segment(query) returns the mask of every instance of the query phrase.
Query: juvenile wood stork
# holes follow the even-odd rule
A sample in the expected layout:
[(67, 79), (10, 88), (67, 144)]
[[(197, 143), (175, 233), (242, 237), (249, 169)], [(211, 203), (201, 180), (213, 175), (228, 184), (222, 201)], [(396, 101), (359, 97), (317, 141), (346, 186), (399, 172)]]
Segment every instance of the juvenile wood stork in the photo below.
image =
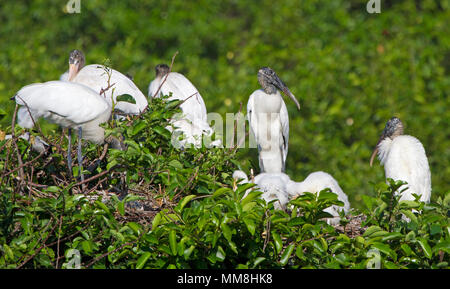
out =
[[(149, 91), (148, 93), (150, 97), (160, 97), (164, 95), (171, 95), (168, 100), (183, 100), (184, 102), (180, 105), (183, 115), (177, 117), (173, 123), (173, 126), (184, 134), (186, 138), (186, 143), (193, 144), (197, 147), (201, 146), (202, 136), (205, 135), (210, 136), (214, 133), (207, 121), (207, 112), (204, 100), (194, 85), (182, 74), (175, 72), (169, 72), (170, 70), (169, 66), (165, 64), (160, 64), (155, 67), (156, 78), (149, 83)], [(221, 142), (218, 140), (211, 143), (214, 146), (221, 146)]]
[[(107, 89), (108, 83), (108, 74), (106, 73), (103, 65), (93, 64), (85, 66), (85, 56), (81, 51), (75, 49), (70, 52), (69, 57), (69, 71), (61, 75), (60, 79), (80, 83), (89, 87), (98, 93), (103, 92), (106, 88), (106, 99), (112, 107), (112, 96), (115, 104), (114, 109), (122, 112), (126, 114), (139, 114), (144, 111), (148, 104), (147, 98), (145, 96), (134, 83), (130, 78), (116, 70), (109, 68), (111, 76), (110, 80), (111, 88)], [(133, 97), (136, 103), (134, 104), (129, 102), (123, 101), (116, 102), (117, 96), (127, 94)]]
[(321, 171), (314, 172), (309, 174), (305, 180), (301, 182), (297, 182), (291, 181), (287, 183), (286, 188), (289, 195), (293, 198), (306, 192), (313, 193), (317, 193), (327, 188), (328, 188), (334, 193), (338, 196), (338, 200), (343, 202), (344, 206), (342, 207), (334, 205), (327, 208), (323, 211), (327, 212), (333, 216), (333, 218), (327, 218), (327, 223), (331, 225), (339, 224), (340, 218), (339, 213), (342, 209), (346, 214), (350, 209), (350, 204), (347, 196), (343, 191), (336, 180), (329, 174)]
[[(108, 102), (95, 91), (88, 87), (78, 83), (62, 81), (50, 81), (43, 83), (36, 83), (28, 85), (20, 89), (13, 98), (20, 107), (18, 111), (18, 123), (21, 127), (28, 128), (32, 128), (37, 120), (42, 117), (65, 128), (74, 129), (78, 130), (78, 160), (82, 181), (84, 178), (82, 172), (81, 138), (88, 140), (96, 144), (102, 144), (104, 141), (104, 129), (98, 125), (107, 122), (111, 114), (111, 108)], [(72, 162), (70, 153), (71, 149), (71, 135), (69, 132), (68, 166), (71, 173), (72, 169)]]
[[(264, 193), (260, 196), (268, 203), (274, 200), (278, 200), (274, 204), (274, 208), (278, 210), (285, 209), (286, 205), (289, 201), (289, 196), (286, 185), (292, 180), (286, 174), (282, 173), (261, 173), (256, 176), (252, 182), (256, 184), (257, 189)], [(248, 176), (242, 171), (238, 170), (233, 172), (233, 178), (241, 184), (244, 183), (249, 183)], [(245, 197), (250, 191), (249, 189), (244, 196)]]
[(400, 200), (415, 200), (413, 193), (421, 196), (420, 200), (427, 203), (430, 201), (431, 193), (431, 175), (428, 162), (424, 148), (420, 141), (415, 137), (407, 135), (403, 135), (404, 127), (400, 119), (396, 117), (392, 117), (387, 123), (373, 152), (370, 161), (370, 167), (378, 152), (378, 157), (385, 170), (385, 177), (395, 180), (401, 180), (408, 183), (397, 190), (400, 191), (406, 187), (409, 189), (403, 191)]
[(258, 81), (262, 88), (253, 92), (250, 96), (247, 106), (247, 113), (250, 126), (258, 147), (259, 157), (259, 164), (261, 172), (274, 173), (284, 172), (288, 150), (289, 132), (289, 121), (287, 108), (278, 89), (282, 91), (294, 101), (299, 111), (300, 109), (300, 104), (288, 88), (271, 68), (267, 67), (263, 67), (258, 72)]

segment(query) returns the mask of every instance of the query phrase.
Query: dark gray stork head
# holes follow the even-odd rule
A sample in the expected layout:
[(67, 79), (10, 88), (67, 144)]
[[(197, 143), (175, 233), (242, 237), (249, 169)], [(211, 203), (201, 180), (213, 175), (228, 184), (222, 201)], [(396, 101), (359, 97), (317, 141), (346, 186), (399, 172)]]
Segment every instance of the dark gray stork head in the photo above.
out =
[(404, 128), (403, 124), (400, 119), (396, 117), (392, 117), (386, 124), (384, 129), (376, 146), (371, 156), (370, 161), (370, 166), (372, 166), (373, 162), (374, 159), (379, 149), (379, 144), (385, 139), (389, 137), (389, 138), (393, 139), (398, 136), (403, 134)]
[(300, 105), (295, 96), (291, 93), (289, 89), (278, 76), (275, 71), (268, 67), (264, 67), (258, 70), (258, 81), (263, 89), (267, 94), (272, 94), (276, 93), (277, 88), (285, 93), (284, 94), (290, 97), (295, 103), (299, 111), (300, 109)]
[(85, 57), (83, 53), (79, 50), (75, 49), (70, 52), (69, 57), (69, 73), (68, 80), (70, 81), (76, 76), (78, 72), (85, 64)]
[(159, 64), (155, 66), (156, 77), (161, 77), (169, 73), (170, 69), (168, 65), (164, 64)]

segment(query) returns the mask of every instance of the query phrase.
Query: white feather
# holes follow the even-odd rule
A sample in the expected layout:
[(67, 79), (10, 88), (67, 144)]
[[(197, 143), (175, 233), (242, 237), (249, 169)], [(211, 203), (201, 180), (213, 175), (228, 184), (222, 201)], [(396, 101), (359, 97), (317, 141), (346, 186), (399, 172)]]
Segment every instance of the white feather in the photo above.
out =
[(20, 89), (15, 96), (16, 103), (23, 106), (18, 110), (18, 124), (23, 127), (28, 128), (33, 127), (33, 120), (36, 121), (41, 117), (46, 119), (63, 127), (72, 128), (82, 127), (83, 138), (98, 144), (103, 143), (104, 139), (104, 129), (98, 125), (105, 122), (109, 119), (111, 113), (111, 109), (107, 102), (97, 93), (88, 87), (78, 83), (62, 81), (50, 81), (43, 83), (37, 83), (28, 85)]
[(258, 147), (259, 157), (259, 164), (261, 172), (273, 173), (277, 173), (285, 171), (285, 165), (288, 151), (289, 131), (289, 122), (287, 109), (285, 104), (279, 91), (274, 94), (267, 94), (261, 88), (252, 93), (247, 104), (247, 114), (252, 133), (255, 138)]
[(350, 209), (350, 204), (347, 196), (340, 187), (338, 183), (332, 176), (327, 173), (321, 171), (310, 173), (304, 181), (300, 182), (294, 182), (292, 181), (287, 184), (287, 191), (292, 197), (300, 195), (304, 193), (304, 192), (317, 193), (327, 188), (337, 195), (339, 200), (343, 202), (344, 206), (342, 207), (334, 205), (324, 210), (334, 216), (334, 218), (328, 218), (327, 221), (328, 224), (338, 224), (340, 220), (339, 211), (343, 210), (346, 214)]
[(379, 147), (378, 156), (382, 165), (384, 165), (385, 173), (385, 177), (404, 181), (408, 183), (399, 188), (399, 192), (406, 187), (409, 188), (403, 192), (400, 200), (414, 200), (413, 193), (421, 196), (420, 200), (429, 203), (431, 195), (431, 174), (428, 162), (424, 148), (420, 141), (415, 137), (407, 135), (400, 135), (393, 139), (387, 138), (380, 142)]
[[(207, 121), (207, 110), (203, 98), (195, 87), (186, 77), (179, 73), (175, 72), (171, 72), (167, 75), (156, 77), (149, 85), (149, 97), (160, 97), (163, 95), (171, 95), (168, 100), (186, 100), (179, 106), (184, 114), (176, 116), (176, 120), (171, 123), (175, 127), (175, 131), (182, 132), (185, 136), (184, 140), (177, 143), (183, 147), (189, 144), (193, 144), (196, 148), (201, 147), (203, 135), (210, 136), (214, 133)], [(211, 143), (212, 146), (220, 147), (223, 145), (219, 139)]]
[[(117, 96), (127, 94), (133, 97), (136, 103), (135, 104), (128, 102), (120, 101), (115, 104), (115, 109), (123, 112), (127, 114), (139, 114), (147, 107), (148, 103), (147, 99), (145, 96), (134, 83), (133, 81), (123, 74), (116, 70), (111, 69), (111, 74), (110, 83), (112, 87), (106, 91), (106, 100), (112, 107), (112, 102), (111, 95), (116, 103)], [(72, 80), (74, 82), (83, 84), (89, 87), (98, 93), (100, 93), (102, 89), (106, 89), (108, 86), (108, 76), (102, 65), (93, 64), (83, 67)], [(103, 93), (101, 97), (104, 97)]]

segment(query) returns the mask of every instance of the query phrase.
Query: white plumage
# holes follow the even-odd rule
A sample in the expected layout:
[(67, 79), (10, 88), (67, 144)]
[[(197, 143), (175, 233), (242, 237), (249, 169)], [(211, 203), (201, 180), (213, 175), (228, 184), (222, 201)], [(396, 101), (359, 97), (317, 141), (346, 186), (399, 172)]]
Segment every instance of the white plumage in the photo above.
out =
[(300, 109), (300, 105), (294, 96), (272, 69), (265, 67), (258, 70), (258, 80), (262, 88), (253, 92), (250, 96), (247, 105), (247, 114), (251, 130), (256, 142), (258, 148), (260, 172), (277, 173), (284, 172), (288, 150), (289, 134), (289, 121), (287, 108), (278, 89), (282, 91), (296, 103), (298, 109)]
[(316, 194), (325, 189), (328, 188), (334, 193), (338, 196), (338, 200), (343, 202), (344, 206), (342, 207), (334, 205), (327, 208), (323, 211), (327, 212), (333, 216), (333, 218), (328, 218), (327, 221), (328, 224), (335, 225), (339, 223), (340, 219), (339, 212), (343, 210), (346, 214), (350, 209), (350, 204), (347, 196), (343, 191), (336, 180), (332, 176), (327, 173), (320, 171), (309, 174), (305, 180), (301, 182), (297, 182), (291, 181), (286, 185), (286, 189), (289, 195), (294, 198), (296, 196), (301, 195), (305, 192), (316, 193)]
[(288, 151), (289, 131), (289, 121), (287, 109), (279, 91), (274, 94), (267, 94), (261, 89), (252, 93), (247, 104), (247, 113), (251, 131), (258, 146), (259, 158), (259, 164), (261, 172), (275, 173), (285, 171), (285, 165)]
[[(107, 121), (110, 117), (111, 109), (107, 102), (97, 93), (88, 87), (77, 83), (61, 81), (48, 81), (50, 82), (30, 84), (24, 87), (18, 91), (15, 97), (16, 103), (21, 106), (18, 112), (18, 124), (25, 128), (32, 128), (34, 124), (32, 120), (36, 121), (42, 117), (65, 128), (75, 128), (82, 127), (83, 133), (83, 138), (97, 144), (103, 143), (104, 139), (104, 129), (98, 126), (98, 125)], [(28, 110), (30, 110), (31, 116)]]
[[(280, 210), (285, 209), (286, 205), (289, 201), (289, 195), (287, 191), (286, 185), (290, 180), (289, 176), (283, 173), (262, 173), (257, 175), (252, 182), (256, 184), (256, 188), (262, 192), (261, 198), (263, 199), (268, 203), (274, 200), (278, 200), (274, 204), (274, 208)], [(244, 172), (238, 170), (233, 172), (233, 177), (236, 181), (241, 180), (240, 184), (249, 182), (248, 178)], [(244, 197), (251, 191), (248, 189)]]
[[(202, 139), (204, 135), (211, 137), (213, 132), (207, 121), (207, 110), (203, 98), (193, 84), (182, 74), (175, 72), (169, 72), (169, 67), (164, 64), (156, 65), (156, 77), (149, 85), (149, 97), (160, 97), (164, 95), (171, 95), (168, 100), (185, 100), (180, 106), (183, 115), (176, 115), (172, 123), (175, 129), (174, 133), (180, 133), (184, 135), (184, 139), (177, 142), (180, 147), (184, 147), (188, 144), (193, 144), (196, 148), (201, 147)], [(209, 145), (219, 147), (222, 145), (220, 140), (215, 140)]]
[[(139, 114), (144, 111), (148, 104), (147, 98), (145, 96), (134, 83), (130, 78), (116, 70), (108, 68), (110, 76), (110, 83), (111, 87), (108, 89), (108, 76), (103, 65), (95, 64), (84, 66), (85, 60), (84, 54), (78, 50), (74, 50), (70, 52), (69, 61), (69, 71), (60, 76), (60, 80), (67, 80), (83, 84), (89, 87), (99, 94), (106, 89), (105, 94), (101, 94), (112, 107), (113, 100), (115, 104), (114, 109), (122, 112), (126, 114)], [(128, 94), (135, 99), (136, 104), (124, 101), (117, 102), (117, 96)]]
[[(184, 113), (185, 117), (195, 124), (198, 122), (207, 122), (207, 110), (203, 98), (193, 84), (182, 74), (175, 72), (171, 72), (167, 75), (167, 79), (164, 81), (166, 75), (158, 76), (150, 82), (149, 89), (149, 96), (154, 97), (159, 97), (163, 95), (172, 95), (169, 100), (179, 99), (177, 100), (186, 100), (180, 107)], [(159, 91), (158, 95), (155, 95), (163, 80), (164, 82)]]
[(378, 157), (385, 170), (385, 177), (395, 180), (400, 180), (408, 183), (398, 188), (397, 194), (404, 189), (408, 188), (402, 192), (400, 200), (415, 200), (413, 193), (419, 195), (421, 201), (429, 203), (431, 195), (431, 174), (424, 147), (418, 139), (412, 136), (407, 135), (403, 135), (403, 124), (399, 118), (393, 117), (387, 122), (385, 127), (370, 160), (370, 166), (378, 151)]
[(430, 201), (431, 193), (431, 175), (428, 162), (424, 148), (420, 141), (413, 136), (405, 135), (401, 135), (393, 139), (387, 138), (381, 141), (379, 145), (379, 159), (385, 170), (385, 177), (404, 181), (408, 183), (399, 188), (399, 192), (406, 187), (409, 188), (402, 193), (400, 200), (414, 200), (413, 193), (421, 195), (420, 200), (427, 203)]
[[(116, 70), (111, 69), (111, 73), (110, 84), (114, 86), (106, 91), (106, 99), (112, 107), (112, 101), (111, 97), (112, 95), (115, 103), (115, 109), (123, 112), (127, 114), (140, 114), (147, 107), (148, 102), (145, 96), (134, 83), (131, 79)], [(83, 67), (71, 81), (83, 84), (91, 88), (98, 93), (103, 89), (107, 89), (108, 76), (102, 66), (95, 64), (94, 64)], [(132, 96), (136, 102), (136, 104), (123, 101), (116, 102), (116, 97), (127, 94)]]
[[(63, 81), (50, 81), (43, 83), (37, 83), (28, 85), (19, 90), (15, 96), (16, 103), (21, 106), (18, 112), (18, 124), (25, 128), (32, 128), (35, 122), (41, 117), (46, 119), (63, 127), (69, 128), (68, 166), (70, 171), (72, 170), (71, 152), (71, 129), (77, 129), (79, 141), (78, 144), (78, 161), (81, 172), (82, 170), (81, 138), (88, 140), (96, 144), (100, 144), (104, 142), (104, 129), (98, 125), (109, 120), (111, 113), (111, 108), (106, 100), (93, 90), (86, 86), (78, 83)], [(85, 180), (83, 174), (81, 173), (81, 180)]]

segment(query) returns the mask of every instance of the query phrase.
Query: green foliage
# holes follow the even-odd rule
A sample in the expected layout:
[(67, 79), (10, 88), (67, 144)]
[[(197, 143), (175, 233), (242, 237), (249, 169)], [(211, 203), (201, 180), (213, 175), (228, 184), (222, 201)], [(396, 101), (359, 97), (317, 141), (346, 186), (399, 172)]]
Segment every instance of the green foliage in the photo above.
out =
[[(8, 113), (1, 119), (3, 127), (10, 123), (13, 107), (9, 99), (24, 85), (56, 79), (67, 69), (67, 58), (70, 50), (77, 48), (85, 52), (88, 64), (101, 63), (108, 57), (113, 68), (130, 75), (146, 95), (149, 82), (154, 78), (154, 66), (160, 63), (169, 63), (175, 51), (179, 51), (173, 69), (185, 74), (201, 92), (209, 112), (228, 113), (238, 111), (241, 101), (244, 109), (249, 96), (258, 86), (255, 73), (262, 66), (271, 66), (300, 100), (302, 109), (299, 113), (287, 99), (291, 128), (287, 173), (298, 182), (312, 172), (320, 170), (329, 172), (338, 180), (354, 206), (362, 207), (361, 191), (371, 192), (370, 181), (379, 182), (384, 179), (384, 171), (378, 164), (373, 169), (367, 165), (372, 150), (386, 121), (394, 115), (400, 117), (406, 125), (406, 133), (415, 136), (424, 144), (432, 171), (433, 199), (448, 190), (450, 168), (446, 160), (450, 159), (450, 137), (447, 125), (450, 121), (448, 112), (450, 84), (449, 67), (450, 32), (448, 23), (450, 8), (448, 0), (401, 1), (383, 0), (381, 14), (367, 14), (366, 9), (367, 0), (257, 1), (155, 1), (130, 0), (126, 1), (81, 1), (81, 14), (67, 14), (64, 7), (67, 1), (51, 0), (30, 1), (2, 0), (0, 37), (3, 41), (0, 47), (0, 108)], [(256, 149), (246, 149), (239, 157), (244, 169), (257, 168)]]
[[(100, 193), (94, 189), (101, 184), (89, 183), (87, 188), (91, 193), (76, 193), (79, 183), (60, 181), (61, 185), (50, 185), (57, 179), (64, 179), (64, 163), (54, 147), (48, 159), (44, 159), (33, 167), (23, 165), (23, 174), (31, 187), (23, 185), (19, 172), (12, 163), (17, 161), (12, 141), (1, 141), (0, 146), (9, 148), (0, 151), (0, 165), (3, 169), (0, 185), (0, 252), (0, 268), (260, 268), (449, 268), (448, 262), (450, 253), (449, 196), (428, 205), (419, 201), (400, 201), (395, 192), (403, 183), (390, 180), (389, 184), (377, 184), (375, 197), (363, 195), (364, 206), (360, 213), (357, 209), (341, 221), (344, 227), (356, 213), (366, 217), (359, 229), (363, 234), (347, 235), (347, 231), (327, 224), (325, 218), (331, 216), (323, 210), (332, 205), (342, 206), (336, 195), (327, 188), (317, 194), (306, 193), (289, 202), (287, 211), (275, 210), (272, 202), (268, 204), (260, 198), (261, 192), (252, 189), (253, 184), (237, 185), (230, 177), (234, 168), (235, 151), (226, 149), (186, 148), (181, 150), (171, 146), (170, 135), (166, 129), (172, 116), (178, 112), (177, 103), (164, 98), (153, 100), (151, 109), (132, 119), (116, 120), (105, 126), (108, 135), (125, 139), (126, 150), (108, 149), (106, 159), (97, 164), (93, 178), (107, 172), (112, 176), (102, 183), (107, 193)], [(149, 220), (143, 216), (133, 220), (131, 207), (133, 202), (149, 198), (166, 200)], [(144, 192), (138, 196), (129, 194), (123, 199), (110, 190), (119, 185), (120, 176), (125, 176), (125, 183), (131, 191)], [(18, 139), (17, 146), (25, 164), (36, 157), (25, 141)], [(88, 145), (86, 159), (95, 160), (99, 153), (96, 145)], [(40, 165), (45, 173), (54, 175), (54, 181), (37, 171)], [(50, 161), (53, 167), (44, 164)]]
[[(366, 1), (216, 1), (81, 1), (81, 14), (65, 14), (63, 1), (2, 1), (0, 38), (5, 40), (0, 49), (0, 268), (152, 268), (449, 268), (450, 240), (448, 179), (450, 150), (448, 99), (449, 83), (448, 64), (450, 41), (447, 22), (450, 9), (447, 1), (383, 1), (382, 14), (372, 15), (365, 12)], [(236, 185), (230, 177), (235, 168), (255, 168), (256, 150), (245, 149), (238, 153), (229, 149), (186, 148), (181, 150), (172, 145), (169, 124), (180, 102), (154, 98), (143, 115), (115, 120), (105, 126), (107, 137), (123, 141), (125, 150), (107, 148), (102, 158), (102, 147), (85, 144), (84, 174), (92, 180), (80, 185), (78, 168), (74, 167), (74, 178), (66, 171), (67, 142), (53, 126), (40, 122), (51, 147), (43, 156), (31, 151), (29, 143), (23, 139), (3, 140), (2, 134), (11, 132), (11, 118), (14, 107), (8, 99), (24, 85), (56, 79), (66, 70), (68, 52), (74, 48), (83, 49), (89, 63), (103, 63), (105, 58), (112, 59), (111, 67), (134, 76), (134, 80), (144, 93), (157, 63), (168, 63), (175, 51), (180, 50), (173, 69), (187, 75), (200, 91), (210, 112), (237, 112), (241, 101), (244, 105), (252, 91), (257, 89), (256, 70), (262, 66), (271, 66), (300, 99), (302, 109), (299, 114), (287, 101), (290, 117), (290, 148), (286, 172), (298, 181), (313, 171), (323, 170), (332, 174), (348, 194), (355, 210), (336, 227), (327, 224), (325, 207), (342, 204), (328, 189), (316, 194), (307, 193), (290, 202), (288, 211), (277, 210), (259, 198), (261, 192), (253, 191), (243, 197), (252, 185)], [(392, 181), (375, 185), (373, 190), (370, 183), (385, 179), (381, 167), (369, 168), (368, 159), (384, 123), (393, 115), (399, 116), (407, 124), (406, 132), (420, 138), (426, 150), (432, 172), (432, 202), (400, 201), (395, 193), (402, 183)], [(135, 217), (134, 205), (149, 199), (154, 206), (150, 215)], [(355, 216), (362, 216), (359, 234), (344, 230)], [(124, 197), (114, 191), (136, 192)], [(16, 126), (13, 131), (19, 136), (24, 130)], [(130, 101), (126, 95), (118, 100)], [(43, 135), (33, 130), (32, 136)]]

